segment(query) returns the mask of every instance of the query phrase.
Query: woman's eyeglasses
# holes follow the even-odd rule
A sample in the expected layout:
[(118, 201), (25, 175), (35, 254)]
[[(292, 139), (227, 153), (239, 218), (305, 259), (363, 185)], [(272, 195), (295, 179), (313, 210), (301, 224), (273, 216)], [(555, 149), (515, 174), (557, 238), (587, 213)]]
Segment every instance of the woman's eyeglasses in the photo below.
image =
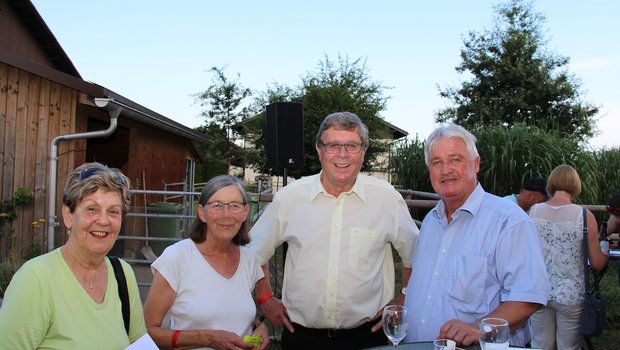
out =
[(207, 202), (205, 206), (211, 211), (215, 213), (222, 213), (227, 206), (229, 213), (237, 214), (241, 213), (244, 209), (246, 203), (240, 202), (229, 202), (227, 203), (223, 202), (215, 201), (213, 202)]
[(119, 172), (109, 168), (89, 168), (82, 171), (78, 174), (78, 180), (75, 182), (79, 182), (83, 180), (87, 179), (96, 173), (109, 171), (113, 172), (116, 176), (118, 181), (124, 186), (128, 186), (124, 178)]

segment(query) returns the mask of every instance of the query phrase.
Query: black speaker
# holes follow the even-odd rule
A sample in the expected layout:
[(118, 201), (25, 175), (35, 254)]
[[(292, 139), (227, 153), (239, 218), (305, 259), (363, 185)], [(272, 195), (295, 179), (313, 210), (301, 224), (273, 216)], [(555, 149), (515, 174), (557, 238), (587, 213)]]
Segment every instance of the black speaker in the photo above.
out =
[(276, 102), (266, 106), (266, 127), (265, 144), (267, 155), (267, 165), (272, 168), (283, 168), (302, 167), (304, 164), (303, 117), (302, 104), (290, 102)]

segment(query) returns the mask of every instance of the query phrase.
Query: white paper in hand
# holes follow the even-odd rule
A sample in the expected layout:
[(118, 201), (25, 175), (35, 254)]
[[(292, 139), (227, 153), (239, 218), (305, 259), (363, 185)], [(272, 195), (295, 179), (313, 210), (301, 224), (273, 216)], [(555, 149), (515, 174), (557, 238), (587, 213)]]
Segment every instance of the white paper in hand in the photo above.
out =
[(147, 332), (146, 334), (124, 349), (127, 350), (159, 350), (159, 349), (152, 339)]

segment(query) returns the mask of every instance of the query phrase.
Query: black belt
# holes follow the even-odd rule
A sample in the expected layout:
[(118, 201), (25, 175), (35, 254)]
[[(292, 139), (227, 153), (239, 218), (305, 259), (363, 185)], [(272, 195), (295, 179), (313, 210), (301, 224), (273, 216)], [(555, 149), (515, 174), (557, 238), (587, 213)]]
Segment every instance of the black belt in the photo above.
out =
[(338, 338), (351, 336), (356, 335), (362, 333), (370, 333), (372, 326), (378, 321), (370, 321), (359, 326), (354, 328), (344, 329), (324, 329), (308, 328), (296, 323), (292, 323), (295, 332), (310, 334), (320, 337), (333, 338)]

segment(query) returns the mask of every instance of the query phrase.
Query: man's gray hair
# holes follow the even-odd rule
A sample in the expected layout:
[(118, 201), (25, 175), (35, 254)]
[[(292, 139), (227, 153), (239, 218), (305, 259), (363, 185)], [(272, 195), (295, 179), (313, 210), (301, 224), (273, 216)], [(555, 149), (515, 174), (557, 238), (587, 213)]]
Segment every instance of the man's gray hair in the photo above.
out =
[(477, 140), (475, 136), (461, 126), (456, 124), (449, 124), (438, 127), (434, 130), (427, 139), (424, 147), (425, 163), (428, 167), (430, 161), (429, 156), (430, 156), (430, 152), (436, 145), (439, 140), (443, 138), (461, 138), (465, 143), (472, 160), (479, 156), (479, 154), (476, 145)]
[(367, 127), (356, 114), (349, 112), (338, 112), (327, 115), (321, 124), (316, 136), (316, 141), (317, 145), (321, 142), (321, 138), (324, 132), (331, 127), (335, 127), (340, 130), (356, 131), (360, 137), (363, 148), (368, 148), (369, 144), (369, 133)]

